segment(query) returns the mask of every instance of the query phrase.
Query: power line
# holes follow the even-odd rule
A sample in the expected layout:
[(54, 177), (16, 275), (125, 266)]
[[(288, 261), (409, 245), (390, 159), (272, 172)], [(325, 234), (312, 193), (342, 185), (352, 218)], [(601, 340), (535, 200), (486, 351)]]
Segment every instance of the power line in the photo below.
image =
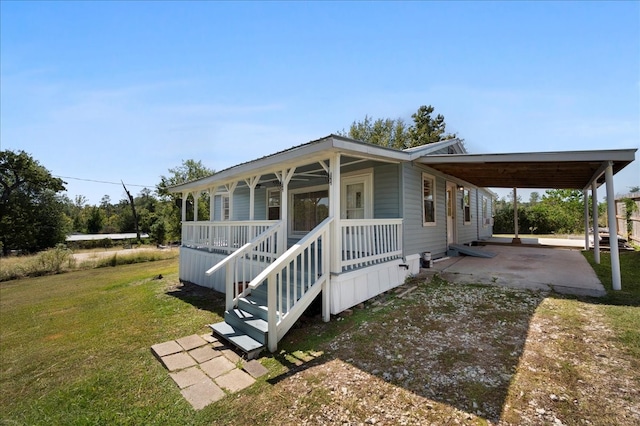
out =
[[(123, 182), (113, 182), (97, 180), (92, 179), (80, 178), (64, 176), (56, 175), (52, 176), (64, 179), (71, 179), (75, 180), (93, 182), (97, 183), (110, 184), (121, 186)], [(146, 185), (132, 184), (126, 183), (126, 185), (130, 186), (143, 187), (147, 188), (148, 187), (152, 187), (155, 185)]]

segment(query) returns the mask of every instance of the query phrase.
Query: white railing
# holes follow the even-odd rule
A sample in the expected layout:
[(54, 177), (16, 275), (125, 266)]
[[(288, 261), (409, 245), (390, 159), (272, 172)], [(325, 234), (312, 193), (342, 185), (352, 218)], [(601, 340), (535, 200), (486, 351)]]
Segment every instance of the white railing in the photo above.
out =
[(209, 276), (219, 271), (225, 270), (225, 282), (226, 310), (230, 310), (237, 306), (238, 300), (249, 292), (249, 283), (270, 264), (274, 262), (284, 251), (283, 230), (283, 222), (277, 222), (265, 231), (235, 251), (230, 255), (205, 272)]
[(340, 221), (341, 255), (341, 268), (343, 272), (391, 260), (402, 257), (402, 219), (352, 219)]
[(203, 221), (191, 222), (184, 222), (182, 226), (182, 245), (184, 246), (223, 252), (228, 254), (235, 251), (267, 230), (279, 221), (257, 221), (238, 221), (216, 222)]
[[(268, 323), (268, 349), (272, 352), (276, 350), (278, 341), (282, 338), (322, 289), (328, 289), (330, 272), (330, 237), (333, 218), (329, 217), (292, 247), (251, 281), (249, 288), (254, 289), (261, 285), (267, 285)], [(326, 299), (323, 304), (325, 320), (328, 320), (329, 311), (327, 291), (323, 295)]]

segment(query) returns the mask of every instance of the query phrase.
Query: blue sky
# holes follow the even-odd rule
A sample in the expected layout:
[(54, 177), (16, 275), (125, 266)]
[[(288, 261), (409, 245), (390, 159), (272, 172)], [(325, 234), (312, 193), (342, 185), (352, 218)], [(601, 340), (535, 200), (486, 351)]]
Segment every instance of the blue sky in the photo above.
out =
[[(640, 143), (640, 2), (319, 2), (315, 3), (273, 2), (1, 2), (0, 7), (0, 139), (2, 149), (26, 150), (55, 175), (154, 187), (163, 175), (186, 159), (199, 159), (210, 168), (218, 170), (342, 130), (366, 115), (407, 119), (420, 105), (431, 104), (445, 117), (449, 129), (464, 138), (470, 153), (638, 148)], [(106, 194), (115, 202), (125, 197), (121, 186), (66, 178), (69, 197), (82, 194), (95, 204)], [(630, 186), (640, 185), (639, 159), (615, 177), (616, 192), (627, 192)], [(134, 194), (143, 188), (130, 186)]]

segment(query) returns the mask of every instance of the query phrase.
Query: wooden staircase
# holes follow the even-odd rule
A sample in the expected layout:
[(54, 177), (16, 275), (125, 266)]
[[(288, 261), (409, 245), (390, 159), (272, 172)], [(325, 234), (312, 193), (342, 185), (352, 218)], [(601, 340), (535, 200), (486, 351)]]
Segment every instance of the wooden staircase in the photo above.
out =
[[(330, 217), (280, 256), (252, 279), (246, 288), (241, 288), (227, 280), (227, 308), (224, 315), (224, 321), (210, 325), (214, 334), (231, 343), (246, 354), (247, 359), (255, 358), (265, 348), (275, 351), (280, 340), (318, 295), (324, 290), (323, 309), (325, 321), (329, 319), (329, 299), (327, 294), (329, 282), (329, 263), (328, 250), (322, 255), (322, 246), (329, 247), (329, 227), (332, 221)], [(244, 269), (227, 265), (226, 269), (229, 279), (235, 271)], [(233, 255), (221, 262), (241, 258), (244, 254)], [(212, 270), (220, 270), (222, 266), (216, 265)], [(234, 282), (247, 282), (241, 280)]]

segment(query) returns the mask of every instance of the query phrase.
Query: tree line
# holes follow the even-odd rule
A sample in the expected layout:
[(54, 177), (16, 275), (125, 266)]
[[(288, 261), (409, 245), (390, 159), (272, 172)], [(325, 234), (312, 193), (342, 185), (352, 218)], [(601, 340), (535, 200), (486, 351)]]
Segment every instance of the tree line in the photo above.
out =
[(210, 175), (214, 171), (205, 167), (200, 161), (188, 160), (175, 168), (169, 169), (169, 176), (161, 176), (161, 180), (154, 190), (145, 187), (137, 196), (114, 201), (107, 195), (103, 196), (99, 204), (91, 206), (85, 196), (77, 195), (73, 200), (64, 194), (66, 182), (52, 175), (40, 162), (24, 151), (0, 150), (0, 246), (4, 256), (15, 250), (30, 253), (39, 251), (65, 242), (67, 236), (75, 233), (88, 234), (129, 233), (138, 231), (148, 234), (151, 241), (160, 244), (180, 240), (181, 203), (177, 194), (170, 194), (167, 190), (168, 186)]

